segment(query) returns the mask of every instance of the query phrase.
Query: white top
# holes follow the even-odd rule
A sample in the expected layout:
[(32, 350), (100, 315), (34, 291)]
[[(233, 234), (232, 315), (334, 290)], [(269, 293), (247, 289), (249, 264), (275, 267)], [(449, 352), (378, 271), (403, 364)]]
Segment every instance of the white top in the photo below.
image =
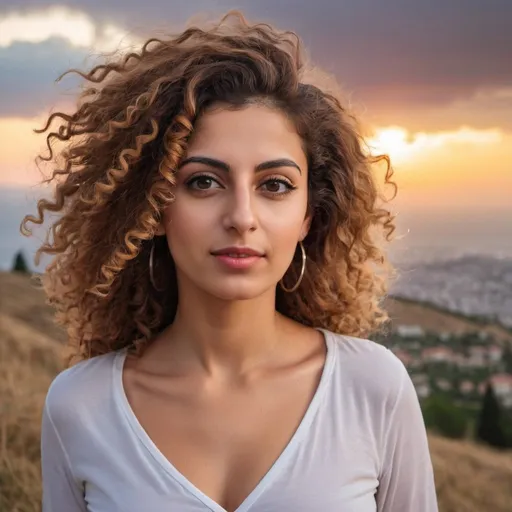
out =
[[(283, 452), (236, 512), (375, 512), (438, 512), (432, 467), (424, 424), (415, 389), (403, 364), (390, 350), (372, 341), (336, 334), (320, 329), (324, 334), (327, 347), (327, 358), (317, 390), (299, 426)], [(227, 512), (188, 481), (157, 448), (134, 415), (123, 389), (122, 372), (126, 349), (84, 360), (59, 374), (51, 384), (46, 399), (42, 423), (43, 512), (174, 512)]]

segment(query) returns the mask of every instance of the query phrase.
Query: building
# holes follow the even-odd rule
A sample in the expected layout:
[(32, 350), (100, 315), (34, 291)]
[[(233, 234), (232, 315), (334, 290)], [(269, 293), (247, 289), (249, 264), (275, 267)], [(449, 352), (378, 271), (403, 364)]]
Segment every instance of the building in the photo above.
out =
[(487, 366), (487, 358), (488, 356), (487, 347), (483, 346), (470, 346), (469, 349), (469, 356), (466, 360), (466, 366), (477, 368), (481, 368)]
[(503, 349), (500, 346), (496, 345), (491, 345), (488, 349), (488, 359), (491, 364), (495, 364), (500, 362), (502, 358), (503, 353)]
[(445, 342), (449, 341), (452, 337), (452, 334), (449, 332), (444, 332), (444, 331), (439, 334), (439, 339), (444, 342)]
[(399, 336), (406, 338), (412, 338), (423, 337), (425, 336), (425, 332), (420, 326), (416, 325), (399, 325), (396, 327), (396, 331)]
[(421, 354), (422, 361), (429, 362), (452, 363), (456, 361), (457, 359), (456, 355), (453, 350), (445, 347), (440, 346), (438, 347), (432, 347), (424, 349)]
[(416, 392), (419, 398), (427, 398), (430, 394), (430, 387), (428, 383), (422, 383), (424, 384), (419, 384), (415, 386)]
[(417, 394), (419, 398), (427, 398), (430, 394), (429, 376), (425, 373), (419, 373), (411, 375), (411, 379), (414, 385)]
[(484, 393), (488, 382), (490, 383), (496, 396), (502, 405), (507, 408), (512, 408), (512, 374), (500, 373), (491, 376), (487, 381), (483, 382), (479, 385), (479, 392)]
[(492, 386), (495, 393), (498, 397), (503, 397), (508, 395), (512, 395), (512, 374), (501, 373), (500, 374), (496, 374), (490, 377), (489, 380)]
[(408, 352), (404, 350), (400, 349), (397, 348), (392, 350), (395, 355), (396, 356), (401, 360), (403, 364), (407, 367), (411, 366), (414, 360), (413, 356)]
[(459, 388), (460, 392), (464, 394), (468, 394), (473, 392), (475, 390), (475, 386), (474, 383), (468, 380), (465, 380), (460, 383)]
[(489, 337), (489, 336), (488, 332), (484, 331), (479, 331), (478, 334), (479, 339), (483, 340), (483, 341), (488, 339)]
[(448, 391), (452, 389), (452, 384), (446, 379), (437, 379), (436, 382), (436, 386), (440, 389), (444, 391)]

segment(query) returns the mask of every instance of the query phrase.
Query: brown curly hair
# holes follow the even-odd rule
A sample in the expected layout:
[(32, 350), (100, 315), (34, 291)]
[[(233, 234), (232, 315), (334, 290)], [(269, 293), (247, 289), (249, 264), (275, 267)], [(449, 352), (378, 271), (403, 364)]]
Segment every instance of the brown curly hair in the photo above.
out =
[[(177, 301), (175, 270), (165, 237), (154, 236), (164, 209), (173, 200), (172, 189), (175, 174), (199, 115), (214, 104), (222, 103), (238, 109), (256, 100), (270, 104), (290, 117), (303, 141), (308, 161), (308, 209), (313, 221), (304, 243), (308, 258), (307, 271), (297, 292), (289, 293), (276, 289), (276, 307), (279, 312), (308, 326), (322, 327), (343, 334), (364, 337), (384, 326), (389, 317), (381, 305), (394, 269), (376, 240), (381, 233), (388, 242), (395, 229), (393, 215), (376, 203), (387, 200), (378, 191), (372, 165), (382, 161), (386, 164), (385, 184), (391, 184), (397, 193), (388, 156), (371, 156), (355, 118), (341, 103), (339, 97), (305, 81), (306, 67), (301, 40), (292, 32), (282, 32), (265, 23), (249, 24), (241, 13), (232, 10), (210, 29), (190, 27), (179, 35), (164, 40), (151, 38), (139, 52), (113, 58), (85, 73), (74, 69), (89, 85), (81, 92), (74, 114), (52, 113), (39, 133), (49, 132), (46, 138), (49, 154), (38, 159), (53, 163), (53, 174), (42, 183), (56, 182), (54, 200), (40, 199), (37, 206), (38, 216), (25, 215), (20, 228), (24, 236), (32, 235), (27, 223), (43, 224), (45, 211), (60, 213), (34, 257), (37, 266), (42, 252), (55, 255), (40, 279), (49, 303), (56, 308), (56, 323), (66, 327), (73, 358), (85, 359), (125, 347), (137, 352), (174, 319)], [(148, 271), (149, 253), (154, 242), (159, 282), (169, 283), (162, 292), (151, 287)], [(300, 261), (293, 261), (290, 276), (298, 275)], [(64, 147), (54, 155), (53, 142), (64, 143)], [(57, 119), (61, 125), (51, 131), (50, 127)]]

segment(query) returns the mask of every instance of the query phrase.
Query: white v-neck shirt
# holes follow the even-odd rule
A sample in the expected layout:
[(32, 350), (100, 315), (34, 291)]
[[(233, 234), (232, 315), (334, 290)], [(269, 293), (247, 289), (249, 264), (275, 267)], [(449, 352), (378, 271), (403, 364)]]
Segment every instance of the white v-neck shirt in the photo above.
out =
[[(372, 341), (337, 334), (322, 329), (327, 348), (326, 360), (316, 392), (295, 433), (276, 461), (235, 512), (438, 512), (432, 465), (424, 423), (415, 389), (403, 364), (390, 350)], [(123, 388), (122, 371), (127, 349), (121, 350), (83, 361), (60, 373), (53, 381), (48, 391), (43, 412), (41, 446), (42, 452), (43, 512), (226, 512), (224, 508), (207, 496), (175, 468), (158, 449), (141, 425), (130, 406)]]

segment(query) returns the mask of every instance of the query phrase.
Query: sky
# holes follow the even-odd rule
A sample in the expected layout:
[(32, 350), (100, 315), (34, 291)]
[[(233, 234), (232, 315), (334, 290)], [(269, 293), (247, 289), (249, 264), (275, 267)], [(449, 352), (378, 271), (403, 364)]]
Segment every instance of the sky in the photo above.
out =
[(393, 207), (406, 219), (404, 227), (418, 218), (433, 231), (458, 220), (456, 231), (479, 226), (482, 235), (494, 229), (497, 241), (512, 234), (512, 69), (510, 53), (512, 46), (512, 3), (508, 0), (434, 0), (419, 2), (400, 0), (320, 0), (313, 2), (285, 0), (242, 0), (235, 2), (224, 0), (156, 0), (115, 2), (108, 0), (72, 0), (61, 3), (43, 0), (0, 0), (0, 192), (33, 185), (42, 179), (32, 160), (44, 146), (44, 136), (32, 133), (52, 110), (71, 108), (77, 84), (76, 79), (67, 77), (57, 84), (54, 79), (71, 67), (86, 69), (104, 52), (138, 45), (149, 36), (176, 33), (183, 29), (188, 20), (216, 19), (230, 8), (240, 8), (251, 20), (270, 22), (283, 29), (295, 30), (303, 40), (311, 62), (333, 76), (342, 88), (346, 101), (367, 128), (369, 144), (377, 151), (387, 152), (391, 156), (399, 191)]

